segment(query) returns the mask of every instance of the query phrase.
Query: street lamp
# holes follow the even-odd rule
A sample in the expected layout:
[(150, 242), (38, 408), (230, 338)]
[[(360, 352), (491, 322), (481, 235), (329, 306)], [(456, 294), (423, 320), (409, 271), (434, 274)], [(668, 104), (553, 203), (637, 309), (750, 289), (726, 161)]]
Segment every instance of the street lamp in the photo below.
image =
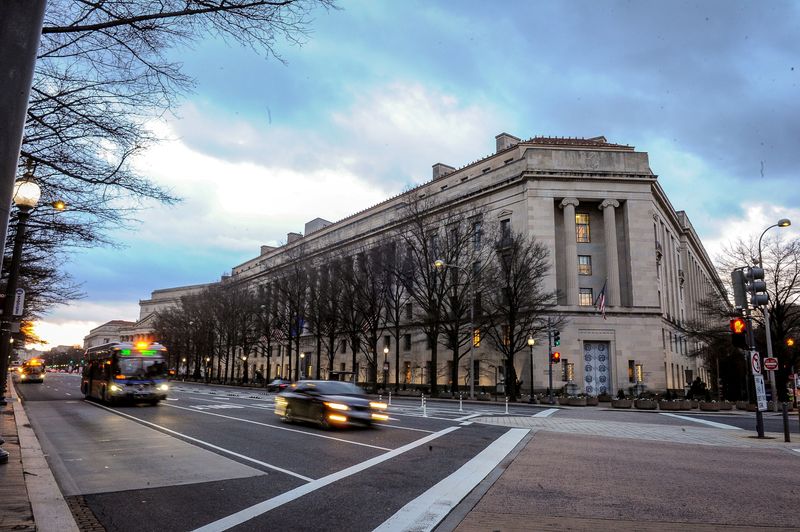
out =
[[(783, 228), (791, 226), (791, 221), (786, 218), (781, 218), (777, 223), (770, 226), (765, 229), (760, 236), (758, 242), (758, 266), (763, 270), (762, 252), (761, 245), (764, 235), (771, 229), (777, 227)], [(767, 356), (771, 358), (773, 354), (768, 303), (763, 306), (762, 311), (765, 323), (765, 329), (767, 349)], [(770, 383), (773, 400), (773, 411), (777, 412), (777, 389), (774, 371), (770, 370)]]
[(383, 350), (384, 355), (383, 372), (384, 380), (383, 378), (384, 384), (385, 389), (388, 385), (388, 376), (389, 366), (387, 357), (389, 352), (389, 346), (385, 346)]
[(243, 365), (243, 374), (242, 379), (243, 377), (243, 383), (246, 383), (248, 379), (248, 372), (247, 361), (248, 357), (246, 355), (241, 357), (241, 358)]
[(182, 357), (182, 362), (184, 366), (184, 382), (188, 377), (188, 366), (186, 357)]
[(13, 197), (13, 203), (18, 207), (18, 219), (11, 262), (3, 306), (3, 312), (0, 324), (0, 405), (6, 405), (5, 395), (9, 360), (11, 352), (11, 326), (14, 315), (22, 315), (22, 308), (13, 308), (17, 294), (17, 287), (19, 276), (22, 248), (25, 236), (26, 224), (32, 210), (37, 204), (41, 195), (41, 189), (34, 179), (31, 164), (28, 168), (22, 178), (15, 182)]
[(535, 344), (535, 340), (532, 336), (528, 336), (527, 343), (530, 349), (530, 385), (531, 389), (530, 394), (529, 403), (534, 403), (534, 364), (533, 349)]
[[(474, 317), (474, 305), (473, 288), (469, 278), (468, 281), (470, 304), (469, 340), (470, 341), (469, 364), (470, 385), (469, 398), (471, 400), (475, 399), (474, 394), (475, 379), (474, 370), (474, 346), (475, 342)], [(440, 259), (434, 260), (434, 267), (438, 270), (442, 270), (446, 268), (452, 268), (464, 271), (464, 268), (446, 263)]]
[(304, 363), (305, 353), (300, 353), (299, 357), (300, 359), (300, 379), (305, 379), (305, 367)]
[(210, 379), (210, 372), (211, 366), (210, 361), (211, 363), (211, 358), (206, 356), (205, 360), (206, 364), (206, 382), (208, 383)]

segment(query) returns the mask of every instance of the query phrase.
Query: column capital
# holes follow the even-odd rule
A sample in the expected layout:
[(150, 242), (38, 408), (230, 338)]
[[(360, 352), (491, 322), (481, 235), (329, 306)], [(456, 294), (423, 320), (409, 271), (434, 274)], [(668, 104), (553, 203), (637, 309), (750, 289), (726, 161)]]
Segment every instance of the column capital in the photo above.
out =
[(562, 210), (565, 206), (571, 205), (575, 207), (579, 206), (580, 203), (578, 199), (574, 198), (564, 198), (561, 202), (559, 206)]
[(599, 209), (602, 210), (608, 207), (619, 208), (620, 204), (617, 200), (611, 199), (606, 199), (599, 205)]

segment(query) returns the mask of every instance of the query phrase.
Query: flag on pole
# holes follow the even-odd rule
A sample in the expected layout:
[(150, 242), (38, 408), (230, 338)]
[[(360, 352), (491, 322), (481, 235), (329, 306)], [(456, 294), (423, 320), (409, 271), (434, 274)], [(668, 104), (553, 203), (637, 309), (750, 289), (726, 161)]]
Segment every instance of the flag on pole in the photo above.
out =
[(603, 319), (606, 319), (605, 309), (606, 311), (606, 286), (607, 280), (603, 286), (599, 294), (594, 303), (595, 308), (602, 313)]

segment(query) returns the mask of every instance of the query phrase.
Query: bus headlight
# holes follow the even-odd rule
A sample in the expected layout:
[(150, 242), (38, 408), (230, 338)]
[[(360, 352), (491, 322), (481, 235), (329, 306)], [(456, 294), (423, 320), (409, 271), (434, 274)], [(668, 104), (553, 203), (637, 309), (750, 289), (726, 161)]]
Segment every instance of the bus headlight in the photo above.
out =
[(111, 384), (109, 388), (112, 392), (118, 392), (122, 391), (122, 388), (119, 386), (115, 384)]
[(165, 392), (169, 390), (169, 386), (167, 384), (163, 383), (159, 385), (158, 385), (157, 389), (160, 391), (164, 391)]

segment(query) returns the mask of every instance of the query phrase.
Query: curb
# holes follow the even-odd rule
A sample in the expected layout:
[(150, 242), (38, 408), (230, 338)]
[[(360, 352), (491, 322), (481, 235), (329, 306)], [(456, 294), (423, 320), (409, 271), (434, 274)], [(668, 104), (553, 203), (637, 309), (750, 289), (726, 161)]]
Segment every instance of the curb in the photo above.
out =
[(74, 532), (79, 531), (72, 514), (54, 478), (45, 458), (38, 440), (30, 424), (21, 401), (12, 381), (9, 388), (13, 402), (14, 417), (18, 432), (25, 482), (37, 530), (45, 531)]

